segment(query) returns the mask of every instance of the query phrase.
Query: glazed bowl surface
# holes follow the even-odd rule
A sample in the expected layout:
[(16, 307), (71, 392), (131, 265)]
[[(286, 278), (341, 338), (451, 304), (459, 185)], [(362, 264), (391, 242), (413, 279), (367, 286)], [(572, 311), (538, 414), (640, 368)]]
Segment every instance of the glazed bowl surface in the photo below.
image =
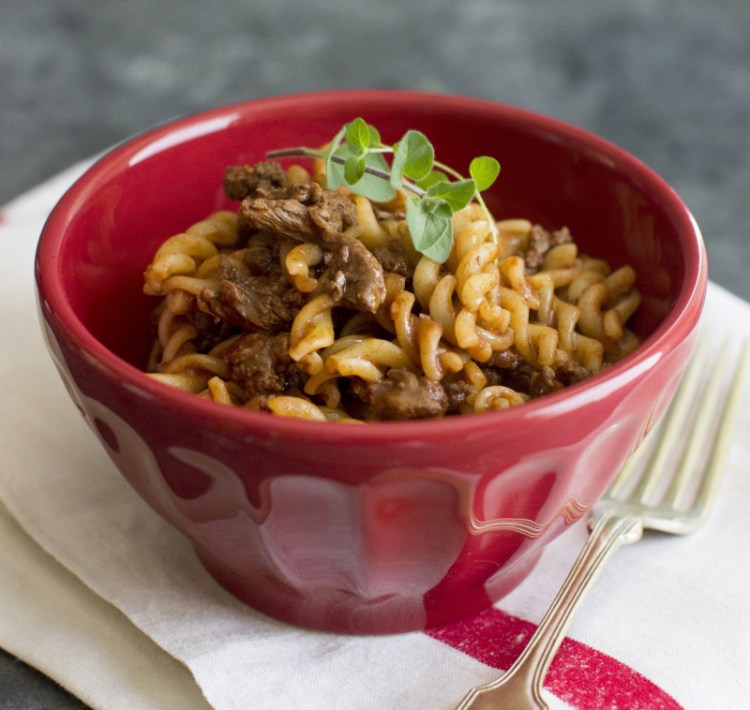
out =
[[(480, 612), (514, 588), (537, 562), (545, 544), (587, 513), (607, 488), (626, 456), (650, 429), (672, 396), (692, 349), (707, 282), (705, 254), (698, 227), (678, 195), (645, 164), (601, 138), (555, 120), (507, 106), (462, 97), (394, 91), (362, 90), (274, 97), (224, 107), (169, 123), (127, 141), (99, 160), (67, 192), (49, 216), (38, 245), (36, 275), (42, 322), (49, 350), (71, 396), (119, 471), (153, 509), (190, 539), (205, 567), (221, 585), (259, 610), (290, 623), (336, 632), (389, 633), (442, 625)], [(220, 405), (171, 388), (145, 375), (153, 300), (143, 294), (143, 272), (161, 242), (218, 209), (231, 208), (220, 187), (225, 166), (261, 161), (268, 150), (300, 145), (321, 145), (357, 115), (378, 127), (388, 143), (417, 128), (431, 139), (442, 162), (462, 166), (481, 153), (498, 157), (503, 172), (487, 198), (495, 217), (525, 217), (551, 228), (569, 227), (581, 250), (617, 265), (632, 264), (643, 299), (633, 325), (642, 342), (635, 352), (590, 380), (509, 410), (435, 420), (351, 425), (305, 421)]]

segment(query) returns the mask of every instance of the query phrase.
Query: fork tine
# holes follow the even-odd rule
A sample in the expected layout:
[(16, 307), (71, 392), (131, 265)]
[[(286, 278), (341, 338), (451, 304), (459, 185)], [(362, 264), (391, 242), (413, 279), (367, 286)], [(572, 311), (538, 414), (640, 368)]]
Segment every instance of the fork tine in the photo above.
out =
[[(738, 362), (734, 371), (730, 376), (729, 392), (726, 398), (724, 409), (716, 430), (716, 434), (711, 446), (705, 468), (705, 473), (694, 499), (692, 522), (689, 529), (685, 529), (686, 533), (695, 529), (703, 522), (718, 487), (719, 478), (723, 469), (730, 442), (733, 428), (732, 424), (738, 413), (744, 380), (747, 375), (750, 364), (750, 343), (746, 341), (741, 349)], [(700, 436), (692, 435), (685, 456), (685, 467), (689, 468), (691, 462), (695, 460), (702, 442)], [(716, 407), (705, 406), (705, 411), (709, 413), (717, 411)], [(711, 425), (708, 421), (709, 415), (705, 415), (706, 421), (704, 431)], [(718, 394), (713, 396), (718, 400)]]
[(629, 457), (610, 489), (608, 496), (614, 498), (621, 493), (622, 489), (631, 478), (634, 469), (645, 456), (650, 456), (649, 464), (642, 472), (637, 484), (628, 498), (642, 503), (649, 497), (659, 480), (659, 474), (667, 470), (667, 459), (674, 451), (675, 445), (683, 431), (685, 422), (691, 411), (703, 369), (702, 366), (708, 356), (708, 338), (702, 338), (683, 376), (674, 398), (669, 406), (659, 427), (659, 438), (652, 450), (642, 446)]
[(725, 376), (729, 352), (729, 339), (726, 338), (719, 349), (719, 356), (717, 361), (713, 363), (712, 371), (697, 398), (697, 402), (693, 405), (697, 412), (688, 437), (681, 433), (684, 444), (675, 467), (670, 485), (662, 499), (661, 504), (677, 511), (685, 494), (686, 488), (692, 479), (691, 475), (701, 457), (701, 452), (711, 440), (706, 438), (712, 434), (720, 404), (719, 399), (723, 393), (721, 383)]

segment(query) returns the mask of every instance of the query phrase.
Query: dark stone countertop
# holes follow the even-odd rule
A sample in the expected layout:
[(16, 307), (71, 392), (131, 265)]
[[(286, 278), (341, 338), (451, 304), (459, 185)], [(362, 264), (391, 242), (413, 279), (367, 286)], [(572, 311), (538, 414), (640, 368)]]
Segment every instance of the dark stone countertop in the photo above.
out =
[[(706, 237), (711, 279), (750, 301), (750, 223), (745, 212), (750, 195), (750, 6), (747, 0), (615, 0), (606, 3), (595, 0), (437, 0), (421, 4), (392, 0), (242, 2), (209, 0), (133, 0), (129, 2), (70, 0), (3, 0), (0, 17), (0, 205), (62, 169), (158, 122), (221, 104), (266, 95), (318, 89), (362, 87), (411, 88), (469, 95), (513, 104), (556, 117), (595, 132), (635, 154), (670, 182), (692, 210)], [(7, 655), (0, 654), (0, 708), (77, 708), (77, 702)]]

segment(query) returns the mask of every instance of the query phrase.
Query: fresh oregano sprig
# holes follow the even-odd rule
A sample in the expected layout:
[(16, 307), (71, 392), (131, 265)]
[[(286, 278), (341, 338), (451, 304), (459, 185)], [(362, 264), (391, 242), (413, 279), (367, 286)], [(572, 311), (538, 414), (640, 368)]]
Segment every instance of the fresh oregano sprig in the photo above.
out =
[[(343, 186), (376, 202), (387, 202), (394, 198), (396, 189), (406, 194), (406, 219), (415, 249), (438, 263), (446, 262), (453, 242), (452, 216), (475, 199), (485, 212), (493, 233), (496, 238), (495, 223), (481, 195), (494, 183), (501, 170), (497, 160), (488, 156), (474, 157), (469, 166), (469, 178), (464, 177), (452, 168), (436, 161), (434, 148), (425, 135), (415, 130), (408, 130), (400, 141), (390, 146), (383, 143), (378, 130), (360, 117), (343, 126), (324, 151), (302, 147), (269, 152), (266, 157), (273, 158), (294, 155), (317, 157), (325, 160), (328, 186), (331, 190)], [(391, 166), (385, 159), (385, 154), (392, 154)]]

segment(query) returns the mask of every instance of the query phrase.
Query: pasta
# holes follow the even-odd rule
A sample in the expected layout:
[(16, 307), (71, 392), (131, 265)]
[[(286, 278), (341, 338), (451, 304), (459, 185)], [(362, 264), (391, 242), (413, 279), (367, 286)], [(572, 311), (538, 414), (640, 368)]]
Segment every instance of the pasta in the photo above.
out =
[(612, 270), (605, 261), (581, 254), (567, 229), (550, 232), (524, 219), (506, 219), (491, 225), (474, 203), (453, 215), (453, 249), (444, 265), (416, 252), (410, 240), (401, 194), (388, 204), (375, 204), (364, 196), (326, 190), (323, 162), (314, 161), (311, 172), (296, 164), (287, 170), (273, 162), (227, 168), (224, 185), (228, 197), (241, 203), (237, 211), (219, 211), (162, 242), (144, 273), (144, 292), (158, 299), (154, 343), (147, 369), (153, 378), (221, 404), (318, 421), (352, 422), (430, 418), (484, 412), (514, 407), (592, 376), (635, 349), (639, 340), (627, 325), (640, 303), (635, 271), (628, 265)]

